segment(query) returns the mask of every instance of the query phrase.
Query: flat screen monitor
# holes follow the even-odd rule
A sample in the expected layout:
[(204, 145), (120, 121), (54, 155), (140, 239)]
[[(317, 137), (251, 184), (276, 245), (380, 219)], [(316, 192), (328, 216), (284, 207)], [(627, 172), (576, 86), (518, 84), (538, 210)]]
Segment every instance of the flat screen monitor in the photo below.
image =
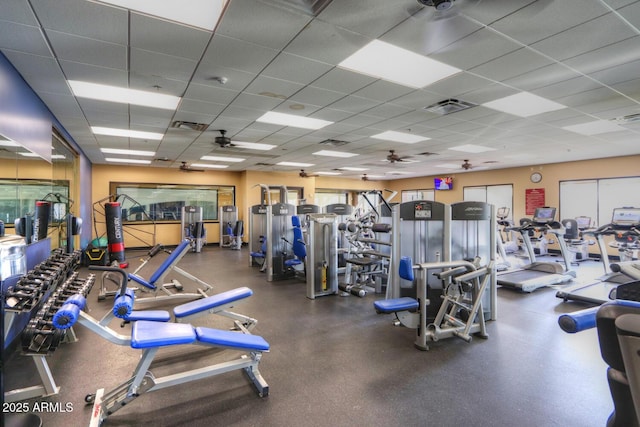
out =
[(591, 227), (591, 217), (584, 216), (580, 216), (575, 218), (576, 222), (577, 222), (577, 226), (579, 230), (583, 230), (587, 229)]
[(434, 186), (436, 190), (452, 190), (453, 188), (453, 177), (437, 177), (435, 178), (434, 179)]
[(556, 208), (552, 207), (539, 207), (535, 209), (533, 218), (533, 222), (540, 223), (548, 223), (553, 221), (555, 217)]
[(616, 226), (624, 226), (628, 227), (640, 225), (640, 208), (614, 208), (613, 213), (612, 220), (612, 224)]

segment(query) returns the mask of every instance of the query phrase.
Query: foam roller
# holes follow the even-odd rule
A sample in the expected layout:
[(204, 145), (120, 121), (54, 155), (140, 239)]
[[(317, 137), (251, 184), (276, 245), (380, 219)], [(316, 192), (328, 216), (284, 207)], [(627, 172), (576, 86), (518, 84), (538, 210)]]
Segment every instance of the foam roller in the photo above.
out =
[(596, 313), (599, 307), (593, 307), (568, 314), (564, 314), (559, 317), (558, 322), (559, 325), (562, 330), (568, 333), (576, 333), (588, 329), (596, 327)]
[(86, 299), (83, 295), (79, 294), (75, 294), (71, 296), (65, 301), (65, 304), (70, 304), (77, 305), (80, 309), (84, 309), (86, 305)]
[(114, 303), (113, 310), (113, 314), (117, 317), (122, 319), (126, 319), (130, 315), (133, 310), (134, 299), (133, 296), (133, 291), (128, 289), (125, 295), (120, 295), (115, 298)]
[(77, 305), (69, 303), (70, 304), (64, 304), (55, 314), (53, 318), (53, 324), (55, 328), (60, 329), (67, 329), (73, 326), (77, 320), (79, 316), (81, 309)]

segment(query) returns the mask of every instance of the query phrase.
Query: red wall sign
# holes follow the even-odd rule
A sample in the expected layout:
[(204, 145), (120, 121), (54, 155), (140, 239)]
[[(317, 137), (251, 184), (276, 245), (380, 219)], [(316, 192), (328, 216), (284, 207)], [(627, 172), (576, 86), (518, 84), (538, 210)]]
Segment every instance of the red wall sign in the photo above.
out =
[(525, 189), (526, 211), (526, 215), (533, 215), (537, 207), (541, 207), (545, 206), (545, 188), (538, 188), (536, 189)]

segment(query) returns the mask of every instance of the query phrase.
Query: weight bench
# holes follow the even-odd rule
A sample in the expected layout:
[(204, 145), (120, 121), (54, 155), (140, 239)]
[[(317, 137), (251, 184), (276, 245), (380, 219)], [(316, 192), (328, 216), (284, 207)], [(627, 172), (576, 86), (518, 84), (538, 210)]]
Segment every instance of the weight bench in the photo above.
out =
[[(157, 294), (153, 297), (141, 298), (136, 300), (140, 304), (174, 298), (187, 299), (200, 298), (207, 297), (212, 286), (177, 266), (183, 256), (191, 250), (191, 240), (185, 239), (176, 247), (158, 268), (150, 277), (148, 281), (135, 273), (128, 274), (128, 279), (140, 285), (139, 290)], [(195, 282), (201, 286), (196, 293), (191, 293), (181, 292), (183, 288), (182, 284), (178, 281), (174, 279), (169, 283), (165, 283), (166, 276), (172, 272), (177, 273)], [(105, 280), (110, 280), (117, 283), (107, 272), (102, 279), (102, 290), (99, 299), (104, 299), (105, 289)], [(162, 291), (163, 295), (158, 295), (158, 291)]]
[[(133, 323), (130, 337), (119, 334), (98, 322), (82, 310), (86, 302), (77, 297), (72, 297), (58, 310), (53, 320), (55, 327), (63, 329), (69, 328), (77, 322), (87, 327), (109, 341), (121, 345), (127, 345), (132, 348), (142, 350), (142, 355), (131, 377), (106, 393), (101, 388), (94, 394), (86, 395), (85, 402), (93, 404), (91, 426), (99, 426), (107, 417), (131, 402), (141, 395), (188, 382), (204, 379), (235, 370), (243, 370), (256, 388), (259, 396), (264, 398), (269, 392), (269, 387), (259, 371), (258, 366), (263, 353), (269, 351), (270, 347), (267, 341), (260, 336), (252, 335), (245, 330), (237, 332), (201, 327), (195, 327), (190, 324), (139, 320)], [(241, 355), (230, 360), (203, 367), (187, 370), (160, 377), (154, 376), (150, 369), (156, 355), (161, 348), (180, 346), (195, 345), (216, 349), (240, 351)]]
[[(247, 287), (240, 287), (214, 295), (209, 296), (176, 306), (172, 310), (174, 319), (178, 323), (188, 323), (201, 316), (209, 314), (219, 315), (234, 320), (235, 329), (249, 331), (255, 327), (257, 320), (248, 316), (229, 311), (238, 302), (253, 295), (253, 291)], [(124, 270), (114, 267), (91, 266), (90, 270), (104, 270), (118, 273), (121, 277), (119, 294), (114, 300), (113, 310), (108, 311), (98, 324), (107, 327), (114, 318), (120, 318), (125, 322), (146, 321), (167, 322), (171, 320), (171, 314), (164, 310), (134, 310), (136, 298), (134, 290), (126, 287), (126, 278), (130, 276)]]

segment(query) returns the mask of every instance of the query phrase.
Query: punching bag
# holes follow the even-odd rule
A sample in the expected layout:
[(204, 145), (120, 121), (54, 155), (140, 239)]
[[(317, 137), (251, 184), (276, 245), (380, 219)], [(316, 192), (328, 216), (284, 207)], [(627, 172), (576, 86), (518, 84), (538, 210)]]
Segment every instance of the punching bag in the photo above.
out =
[(122, 225), (122, 217), (121, 206), (119, 202), (107, 202), (105, 205), (105, 210), (106, 226), (109, 258), (110, 262), (116, 261), (121, 262), (125, 261), (125, 254), (124, 239)]
[(36, 201), (35, 205), (35, 209), (33, 229), (33, 242), (39, 241), (47, 238), (51, 206), (51, 203), (47, 201)]

